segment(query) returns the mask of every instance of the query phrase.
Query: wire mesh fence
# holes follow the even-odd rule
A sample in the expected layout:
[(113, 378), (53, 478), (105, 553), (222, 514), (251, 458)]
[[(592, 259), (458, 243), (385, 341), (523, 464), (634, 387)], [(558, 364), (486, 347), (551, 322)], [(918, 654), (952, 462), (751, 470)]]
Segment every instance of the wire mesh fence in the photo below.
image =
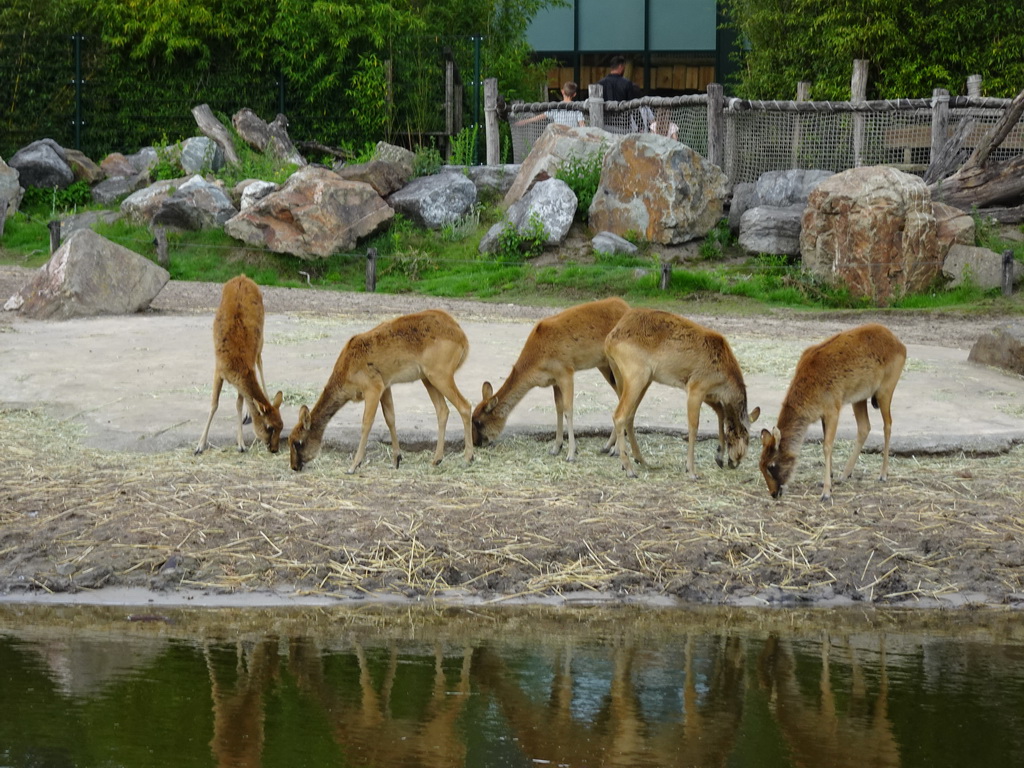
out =
[[(731, 99), (724, 104), (723, 168), (731, 183), (751, 182), (767, 171), (798, 169), (821, 169), (836, 172), (863, 165), (891, 165), (912, 173), (923, 173), (931, 162), (936, 103), (931, 99), (904, 99), (870, 102), (762, 102)], [(668, 98), (650, 97), (629, 102), (603, 102), (600, 123), (612, 134), (657, 133), (674, 138), (707, 157), (711, 140), (707, 95)], [(974, 123), (966, 130), (961, 162), (1002, 115), (1010, 100), (957, 97), (949, 103), (947, 136), (953, 135), (965, 120)], [(519, 104), (513, 106), (512, 135), (515, 162), (521, 163), (550, 121), (523, 122), (522, 115), (543, 114), (555, 105)], [(1024, 126), (1018, 124), (991, 157), (1002, 161), (1024, 153)], [(576, 110), (589, 126), (595, 123), (589, 100), (560, 107)]]

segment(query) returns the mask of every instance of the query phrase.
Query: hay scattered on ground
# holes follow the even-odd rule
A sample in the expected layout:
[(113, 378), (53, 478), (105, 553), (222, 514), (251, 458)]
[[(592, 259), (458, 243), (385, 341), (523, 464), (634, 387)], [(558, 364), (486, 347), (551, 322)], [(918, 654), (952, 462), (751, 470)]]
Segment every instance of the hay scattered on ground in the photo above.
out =
[[(624, 477), (617, 460), (598, 453), (605, 436), (583, 437), (576, 464), (547, 455), (548, 445), (525, 437), (504, 438), (466, 465), (459, 445), (451, 445), (441, 466), (430, 465), (432, 450), (407, 451), (397, 472), (384, 445), (374, 445), (356, 475), (345, 475), (351, 454), (328, 450), (300, 474), (290, 471), (286, 452), (211, 450), (197, 457), (187, 450), (152, 455), (96, 452), (82, 446), (77, 428), (27, 411), (0, 412), (8, 446), (0, 463), (0, 589), (75, 590), (114, 584), (164, 589), (197, 588), (227, 593), (277, 587), (310, 594), (386, 593), (430, 596), (461, 589), (500, 602), (511, 596), (549, 595), (592, 589), (623, 595), (658, 594), (711, 603), (740, 598), (773, 603), (840, 595), (885, 605), (973, 591), (1007, 603), (1024, 598), (1023, 447), (997, 457), (893, 457), (888, 484), (876, 482), (881, 456), (863, 455), (851, 482), (835, 487), (833, 504), (820, 503), (821, 446), (808, 444), (785, 499), (770, 500), (757, 468), (754, 446), (738, 471), (720, 470), (713, 462), (714, 442), (698, 443), (699, 482), (684, 477), (685, 439), (669, 435), (640, 436), (648, 466), (635, 481)], [(841, 467), (848, 445), (840, 444), (835, 458)]]

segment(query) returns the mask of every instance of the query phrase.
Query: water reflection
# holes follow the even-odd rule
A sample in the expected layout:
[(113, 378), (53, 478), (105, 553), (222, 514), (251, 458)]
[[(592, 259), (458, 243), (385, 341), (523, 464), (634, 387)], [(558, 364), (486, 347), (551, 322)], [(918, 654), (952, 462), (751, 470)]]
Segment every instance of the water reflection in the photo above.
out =
[(0, 607), (0, 766), (212, 765), (221, 766), (628, 766), (955, 766), (1013, 764), (1024, 751), (1024, 642), (1012, 623), (965, 638), (890, 627), (884, 632), (807, 629), (721, 622), (703, 626), (673, 613), (621, 613), (600, 621), (508, 614), (447, 616), (442, 621), (381, 614), (353, 619), (320, 613), (313, 624), (262, 616), (242, 627), (221, 620), (213, 631), (184, 612), (171, 623), (142, 627), (82, 613), (41, 617)]

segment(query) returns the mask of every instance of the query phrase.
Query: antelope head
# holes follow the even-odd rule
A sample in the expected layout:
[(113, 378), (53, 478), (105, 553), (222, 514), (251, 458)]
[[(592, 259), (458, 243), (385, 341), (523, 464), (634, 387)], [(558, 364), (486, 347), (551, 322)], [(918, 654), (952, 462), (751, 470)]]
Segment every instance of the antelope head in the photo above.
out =
[(283, 393), (278, 391), (269, 408), (256, 401), (252, 402), (253, 407), (251, 411), (253, 428), (256, 435), (268, 448), (271, 453), (278, 453), (280, 440), (283, 429), (283, 422), (280, 412), (280, 408), (283, 398)]
[(716, 456), (716, 462), (721, 469), (726, 465), (731, 469), (737, 468), (748, 451), (750, 436), (749, 432), (751, 424), (756, 421), (760, 413), (759, 407), (749, 414), (748, 414), (745, 404), (739, 416), (726, 416), (723, 427), (725, 438), (724, 450), (720, 444)]

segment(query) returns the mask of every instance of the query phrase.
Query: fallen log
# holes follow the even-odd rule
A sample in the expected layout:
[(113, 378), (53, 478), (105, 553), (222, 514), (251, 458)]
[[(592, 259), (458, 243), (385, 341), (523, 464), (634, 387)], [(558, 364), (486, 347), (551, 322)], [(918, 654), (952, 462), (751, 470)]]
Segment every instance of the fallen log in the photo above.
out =
[[(966, 210), (1017, 200), (1024, 197), (1024, 156), (1017, 156), (1003, 162), (992, 161), (990, 156), (1017, 124), (1024, 113), (1024, 89), (1011, 102), (1006, 111), (992, 129), (983, 136), (975, 149), (960, 169), (946, 178), (938, 178), (929, 185), (933, 199)], [(947, 155), (945, 146), (940, 155)]]
[(221, 121), (216, 118), (208, 104), (202, 104), (192, 108), (192, 113), (201, 132), (220, 146), (224, 152), (226, 161), (229, 165), (236, 166), (240, 165), (240, 160), (234, 147), (234, 143), (230, 134)]

